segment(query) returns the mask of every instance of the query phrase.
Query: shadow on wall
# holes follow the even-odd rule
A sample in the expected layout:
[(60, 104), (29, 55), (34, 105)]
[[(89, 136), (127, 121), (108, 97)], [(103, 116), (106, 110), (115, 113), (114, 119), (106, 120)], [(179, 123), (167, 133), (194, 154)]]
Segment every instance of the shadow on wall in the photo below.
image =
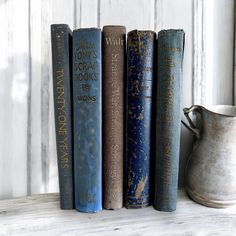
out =
[(1, 129), (0, 145), (0, 199), (12, 197), (16, 195), (24, 195), (26, 191), (25, 184), (26, 186), (27, 172), (27, 117), (28, 107), (27, 103), (28, 83), (28, 72), (27, 63), (28, 59), (26, 54), (15, 55), (9, 50), (8, 60), (2, 60), (0, 74), (1, 79), (0, 90), (0, 105), (2, 108), (3, 113), (0, 117), (0, 131)]
[[(34, 193), (42, 193), (50, 191), (58, 191), (57, 163), (56, 154), (54, 128), (54, 121), (51, 73), (49, 64), (42, 74), (43, 65), (39, 62), (34, 60), (30, 61), (30, 56), (23, 53), (19, 54), (12, 52), (9, 55), (3, 54), (0, 67), (0, 105), (2, 108), (2, 114), (0, 117), (0, 128), (1, 132), (0, 141), (0, 199), (3, 199), (27, 195)], [(48, 75), (44, 76), (47, 69)], [(4, 61), (3, 56), (8, 59)], [(44, 79), (48, 80), (45, 84)], [(46, 103), (48, 106), (44, 107)]]
[[(194, 141), (194, 138), (191, 132), (189, 131), (181, 124), (181, 136), (180, 151), (179, 170), (179, 186), (180, 188), (184, 187), (185, 183), (185, 170), (188, 159), (191, 153)], [(183, 111), (181, 111), (182, 117), (182, 121), (183, 119), (186, 123), (186, 119), (183, 114)]]

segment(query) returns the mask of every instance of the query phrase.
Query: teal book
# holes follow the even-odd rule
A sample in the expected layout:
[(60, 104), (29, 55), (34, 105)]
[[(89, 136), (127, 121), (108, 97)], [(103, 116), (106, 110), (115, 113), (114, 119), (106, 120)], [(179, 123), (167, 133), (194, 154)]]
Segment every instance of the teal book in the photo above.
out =
[(75, 192), (75, 207), (78, 211), (85, 212), (99, 212), (102, 208), (102, 78), (101, 63), (102, 59), (101, 50), (101, 30), (96, 28), (84, 28), (84, 29), (73, 30), (73, 106), (74, 114), (73, 118), (74, 126), (74, 170)]
[(184, 50), (184, 34), (183, 30), (163, 30), (158, 33), (157, 65), (157, 83), (156, 124), (156, 160), (154, 206), (157, 210), (164, 211), (174, 211), (176, 208), (177, 195), (179, 162), (180, 140), (181, 116), (181, 109), (180, 105), (182, 77), (182, 65)]
[(72, 78), (71, 74), (72, 42), (72, 33), (67, 24), (52, 24), (51, 27), (52, 60), (53, 74), (53, 83), (54, 101), (55, 119), (56, 137), (57, 153), (58, 163), (59, 181), (60, 201), (60, 205), (62, 209), (73, 209), (74, 207), (73, 175), (73, 160), (72, 137), (72, 120), (71, 118), (72, 114), (71, 107), (72, 109), (71, 101), (72, 97), (71, 88)]

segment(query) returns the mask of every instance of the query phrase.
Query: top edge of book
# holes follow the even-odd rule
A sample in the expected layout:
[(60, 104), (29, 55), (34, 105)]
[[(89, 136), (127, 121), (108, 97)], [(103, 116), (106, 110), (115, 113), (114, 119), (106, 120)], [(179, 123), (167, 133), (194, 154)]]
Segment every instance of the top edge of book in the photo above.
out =
[(84, 31), (101, 31), (101, 28), (92, 27), (90, 28), (82, 28), (74, 29), (73, 32)]
[(109, 28), (118, 28), (125, 29), (127, 28), (123, 25), (105, 25), (104, 27), (103, 25), (103, 30)]
[(68, 31), (71, 35), (72, 32), (68, 24), (51, 24), (51, 29), (52, 31), (57, 30), (68, 30)]
[(162, 30), (158, 32), (158, 35), (166, 34), (177, 33), (182, 33), (180, 34), (184, 33), (183, 34), (185, 33), (183, 29), (164, 29), (166, 30)]
[(152, 30), (139, 30), (135, 29), (135, 30), (130, 31), (129, 30), (128, 35), (133, 34), (145, 34), (149, 33), (152, 34), (156, 34), (156, 32)]
[(51, 28), (69, 28), (69, 25), (67, 24), (51, 24)]

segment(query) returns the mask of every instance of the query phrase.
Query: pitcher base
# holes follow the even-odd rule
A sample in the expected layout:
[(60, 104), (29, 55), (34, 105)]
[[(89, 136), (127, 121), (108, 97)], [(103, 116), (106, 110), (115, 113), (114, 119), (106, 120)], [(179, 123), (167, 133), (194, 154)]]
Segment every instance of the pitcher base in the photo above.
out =
[(230, 207), (234, 205), (236, 205), (236, 198), (235, 200), (227, 201), (220, 200), (208, 199), (197, 193), (191, 190), (190, 188), (186, 187), (186, 191), (189, 197), (194, 201), (200, 204), (208, 207), (217, 208), (226, 208)]

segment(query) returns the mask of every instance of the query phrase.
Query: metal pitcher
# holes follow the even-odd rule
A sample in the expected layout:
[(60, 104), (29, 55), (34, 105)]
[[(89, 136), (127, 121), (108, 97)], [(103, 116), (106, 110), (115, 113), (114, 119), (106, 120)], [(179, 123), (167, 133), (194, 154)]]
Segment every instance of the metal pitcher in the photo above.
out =
[[(209, 110), (202, 106), (195, 105), (191, 107), (182, 109), (190, 125), (183, 123), (197, 138), (186, 167), (186, 190), (189, 196), (195, 201), (206, 206), (218, 208), (225, 208), (230, 206), (236, 204), (236, 107), (234, 106), (222, 105), (212, 106)], [(196, 117), (195, 122), (192, 118)]]

